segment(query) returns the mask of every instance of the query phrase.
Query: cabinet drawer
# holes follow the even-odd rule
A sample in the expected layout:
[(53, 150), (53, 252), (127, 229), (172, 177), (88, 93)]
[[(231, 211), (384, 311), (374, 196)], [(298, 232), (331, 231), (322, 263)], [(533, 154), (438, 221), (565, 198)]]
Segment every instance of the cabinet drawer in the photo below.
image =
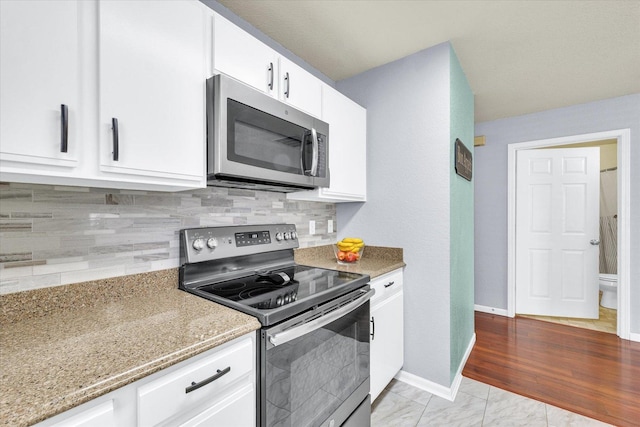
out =
[(403, 284), (403, 273), (402, 269), (399, 269), (375, 278), (370, 283), (371, 288), (375, 289), (375, 293), (371, 301), (372, 306), (386, 298), (402, 290)]
[[(155, 425), (177, 414), (185, 412), (207, 400), (212, 401), (222, 394), (227, 386), (247, 374), (253, 372), (253, 352), (251, 339), (247, 338), (229, 347), (220, 350), (210, 356), (188, 365), (180, 369), (138, 388), (137, 394), (138, 404), (138, 425), (142, 427)], [(198, 388), (188, 391), (190, 387), (202, 383), (206, 384)], [(214, 376), (214, 381), (206, 382)]]
[(204, 411), (197, 416), (180, 425), (180, 427), (197, 427), (220, 426), (250, 427), (255, 426), (256, 420), (255, 410), (256, 403), (254, 391), (252, 384), (246, 384), (240, 389), (234, 392), (223, 400)]
[(108, 427), (117, 425), (114, 412), (114, 404), (113, 400), (109, 400), (61, 421), (53, 425), (52, 427), (101, 427), (103, 426)]

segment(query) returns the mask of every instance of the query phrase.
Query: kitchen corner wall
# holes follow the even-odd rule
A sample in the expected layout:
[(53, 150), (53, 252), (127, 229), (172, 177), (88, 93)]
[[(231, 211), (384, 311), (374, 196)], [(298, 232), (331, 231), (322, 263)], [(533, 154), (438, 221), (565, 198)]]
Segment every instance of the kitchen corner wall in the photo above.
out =
[(473, 94), (463, 70), (453, 49), (451, 49), (450, 60), (450, 147), (450, 186), (451, 197), (450, 220), (451, 246), (450, 250), (451, 262), (450, 267), (451, 287), (450, 291), (451, 311), (450, 315), (451, 329), (450, 379), (452, 383), (457, 373), (462, 370), (466, 352), (475, 332), (474, 325), (474, 182), (457, 175), (454, 165), (455, 153), (455, 141), (457, 137), (473, 154), (474, 150), (474, 101)]
[[(452, 241), (452, 227), (469, 221), (450, 211), (459, 205), (472, 208), (464, 215), (472, 215), (473, 194), (469, 182), (466, 201), (463, 195), (451, 195), (458, 187), (452, 185), (452, 145), (456, 137), (470, 139), (464, 142), (473, 145), (473, 96), (461, 86), (460, 93), (467, 104), (460, 113), (465, 119), (455, 118), (455, 130), (467, 122), (463, 135), (452, 135), (450, 108), (460, 100), (452, 99), (451, 84), (458, 84), (459, 70), (452, 70), (453, 52), (449, 43), (444, 43), (338, 82), (337, 89), (367, 108), (367, 168), (368, 200), (365, 204), (349, 203), (337, 205), (338, 236), (355, 235), (362, 237), (368, 244), (403, 248), (406, 265), (404, 274), (405, 310), (404, 324), (405, 356), (403, 371), (448, 388), (453, 384), (450, 373), (459, 367), (459, 348), (467, 348), (473, 333), (473, 247), (462, 248), (462, 240)], [(453, 265), (469, 270), (452, 277), (451, 270)], [(473, 230), (473, 224), (465, 224), (462, 230)]]
[[(180, 229), (204, 226), (279, 223), (293, 223), (297, 227), (301, 247), (318, 246), (335, 242), (336, 233), (327, 234), (327, 219), (336, 220), (335, 204), (325, 203), (289, 201), (283, 193), (212, 187), (197, 190), (172, 193), (6, 183), (0, 183), (0, 294), (179, 267), (179, 245), (178, 234)], [(309, 235), (308, 220), (316, 220), (316, 235)]]

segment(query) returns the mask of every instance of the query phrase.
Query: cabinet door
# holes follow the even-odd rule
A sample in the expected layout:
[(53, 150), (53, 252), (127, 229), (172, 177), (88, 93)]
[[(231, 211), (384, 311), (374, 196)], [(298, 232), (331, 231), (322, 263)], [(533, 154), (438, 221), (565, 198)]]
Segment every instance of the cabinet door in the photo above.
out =
[(322, 120), (329, 123), (329, 152), (330, 186), (316, 190), (288, 193), (286, 198), (297, 200), (308, 200), (334, 202), (366, 202), (366, 110), (362, 107), (331, 87), (323, 85), (322, 92)]
[(321, 117), (322, 111), (322, 84), (320, 80), (299, 66), (285, 58), (281, 56), (280, 61), (280, 82), (279, 99), (297, 108), (317, 117)]
[[(99, 2), (99, 123), (101, 171), (189, 181), (205, 186), (205, 147), (206, 15), (197, 2), (168, 0), (159, 2), (106, 0)], [(113, 118), (117, 119), (117, 145), (113, 122)]]
[(273, 95), (277, 94), (278, 78), (278, 56), (275, 51), (226, 19), (216, 14), (214, 20), (214, 68), (218, 71), (243, 82), (259, 90)]
[[(1, 0), (0, 6), (0, 109), (2, 117), (0, 124), (0, 160), (37, 164), (71, 167), (77, 165), (77, 139), (79, 100), (79, 40), (78, 1), (55, 1)], [(68, 108), (68, 143), (66, 153), (62, 143), (62, 104)]]
[(323, 120), (330, 123), (330, 140), (329, 138), (331, 183), (330, 187), (324, 191), (324, 195), (356, 201), (366, 201), (366, 110), (336, 90), (325, 86), (323, 93)]
[(371, 381), (371, 396), (373, 401), (403, 366), (403, 291), (396, 293), (372, 307), (371, 312), (372, 321), (371, 326), (371, 359), (370, 363)]

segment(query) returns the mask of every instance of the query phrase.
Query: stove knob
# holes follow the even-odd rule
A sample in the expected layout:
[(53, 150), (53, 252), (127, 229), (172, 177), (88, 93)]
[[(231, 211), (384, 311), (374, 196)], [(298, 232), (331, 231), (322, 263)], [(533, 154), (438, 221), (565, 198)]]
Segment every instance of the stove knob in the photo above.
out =
[(284, 237), (283, 234), (284, 233), (279, 232), (277, 233), (276, 234), (276, 240), (278, 241), (282, 241)]
[(196, 251), (200, 251), (204, 248), (205, 242), (203, 238), (197, 238), (193, 243), (193, 247)]
[(280, 296), (278, 296), (276, 300), (276, 304), (277, 306), (281, 306), (283, 302), (282, 297)]
[(284, 239), (287, 240), (291, 239), (291, 233), (287, 231), (287, 232), (284, 233)]
[(284, 303), (287, 304), (291, 301), (290, 300), (291, 296), (288, 294), (286, 294), (284, 298)]
[(297, 233), (294, 231), (292, 231), (291, 234), (291, 238), (295, 240), (296, 238), (297, 240)]
[(218, 243), (216, 238), (209, 238), (207, 241), (207, 245), (210, 249), (214, 249), (217, 247)]
[(292, 292), (291, 295), (291, 302), (293, 302), (297, 300), (297, 294), (296, 292)]

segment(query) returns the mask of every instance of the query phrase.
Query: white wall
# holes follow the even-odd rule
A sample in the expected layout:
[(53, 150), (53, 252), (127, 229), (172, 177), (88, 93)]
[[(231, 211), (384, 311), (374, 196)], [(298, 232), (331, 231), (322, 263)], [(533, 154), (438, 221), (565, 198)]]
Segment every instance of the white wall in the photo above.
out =
[(631, 304), (631, 333), (640, 333), (640, 265), (637, 261), (640, 257), (640, 94), (631, 95), (510, 118), (476, 124), (475, 135), (486, 135), (486, 146), (476, 148), (474, 162), (475, 186), (475, 302), (479, 305), (507, 310), (507, 144), (514, 143), (627, 128), (631, 128), (631, 173), (630, 204), (631, 234), (631, 273), (630, 282)]
[(404, 248), (405, 269), (405, 361), (403, 370), (442, 385), (449, 387), (450, 323), (450, 247), (450, 210), (449, 77), (450, 45), (445, 43), (336, 83), (337, 89), (367, 108), (367, 181), (368, 201), (364, 204), (358, 203), (338, 204), (337, 209), (338, 238), (348, 235), (361, 236), (369, 244)]

